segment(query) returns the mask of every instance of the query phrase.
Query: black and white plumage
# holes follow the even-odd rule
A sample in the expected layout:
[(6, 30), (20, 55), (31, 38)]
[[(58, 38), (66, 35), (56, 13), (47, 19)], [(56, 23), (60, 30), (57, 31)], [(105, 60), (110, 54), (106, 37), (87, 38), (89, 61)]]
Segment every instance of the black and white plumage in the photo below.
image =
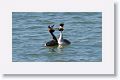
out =
[(50, 33), (52, 37), (52, 40), (46, 43), (45, 46), (54, 46), (58, 45), (58, 42), (56, 36), (52, 33), (56, 30), (53, 29), (54, 24), (53, 26), (49, 27), (51, 26), (48, 26), (48, 30)]
[(64, 24), (60, 24), (59, 31), (60, 31), (60, 35), (58, 39), (58, 44), (61, 45), (69, 45), (71, 42), (68, 40), (63, 38), (63, 33), (61, 32), (65, 29), (63, 29)]
[(64, 27), (63, 29), (64, 24), (60, 24), (60, 26), (61, 27), (57, 28), (60, 32), (60, 35), (58, 39), (56, 37), (53, 33), (55, 30), (53, 29), (54, 25), (52, 26), (48, 26), (48, 30), (50, 33), (52, 37), (52, 40), (46, 43), (45, 46), (54, 46), (61, 45), (59, 46), (63, 45), (62, 46), (71, 44), (72, 43), (68, 40), (63, 38), (63, 33)]

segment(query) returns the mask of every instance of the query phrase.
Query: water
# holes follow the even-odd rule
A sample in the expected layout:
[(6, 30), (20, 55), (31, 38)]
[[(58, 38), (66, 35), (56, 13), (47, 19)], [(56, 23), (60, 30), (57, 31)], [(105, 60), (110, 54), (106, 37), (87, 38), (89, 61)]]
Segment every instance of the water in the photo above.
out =
[[(58, 12), (60, 13), (54, 12), (13, 12), (12, 15), (12, 61), (15, 62), (101, 62), (102, 60), (102, 13), (100, 12)], [(44, 45), (46, 42), (51, 40), (51, 36), (48, 31), (48, 25), (53, 25), (54, 23), (56, 28), (59, 27), (60, 22), (65, 24), (63, 34), (65, 39), (67, 39), (72, 42), (71, 43), (69, 46), (65, 46), (64, 48), (52, 47), (45, 47)], [(57, 36), (55, 37), (59, 37), (59, 31), (55, 31), (54, 34)]]

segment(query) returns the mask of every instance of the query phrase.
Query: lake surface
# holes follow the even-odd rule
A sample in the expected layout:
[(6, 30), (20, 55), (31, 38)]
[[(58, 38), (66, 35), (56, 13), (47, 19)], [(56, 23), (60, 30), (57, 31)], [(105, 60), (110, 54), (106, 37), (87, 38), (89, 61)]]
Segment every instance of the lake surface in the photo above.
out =
[[(100, 12), (13, 12), (12, 15), (12, 61), (15, 62), (101, 62), (102, 60), (102, 13)], [(52, 38), (49, 32), (48, 31), (48, 25), (55, 25), (55, 28), (58, 28), (60, 23), (64, 23), (65, 24), (64, 27), (63, 35), (65, 39), (69, 40), (71, 43), (71, 44), (62, 48), (56, 47), (45, 47), (44, 44), (52, 39)], [(58, 39), (59, 36), (59, 31), (55, 31), (54, 33)]]

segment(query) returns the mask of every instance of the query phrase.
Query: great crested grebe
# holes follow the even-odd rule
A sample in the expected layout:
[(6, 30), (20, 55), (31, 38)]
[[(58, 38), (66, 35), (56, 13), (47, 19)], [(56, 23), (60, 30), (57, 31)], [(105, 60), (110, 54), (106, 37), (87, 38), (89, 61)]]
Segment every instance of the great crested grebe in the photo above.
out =
[(48, 26), (48, 30), (52, 36), (52, 40), (46, 43), (45, 46), (54, 46), (58, 45), (58, 41), (56, 37), (53, 33), (55, 30), (53, 28), (54, 24), (53, 26)]
[(66, 39), (63, 39), (63, 35), (62, 31), (64, 30), (63, 25), (64, 27), (64, 24), (60, 24), (60, 26), (58, 30), (60, 31), (60, 35), (58, 39), (58, 44), (61, 45), (69, 45), (71, 42)]

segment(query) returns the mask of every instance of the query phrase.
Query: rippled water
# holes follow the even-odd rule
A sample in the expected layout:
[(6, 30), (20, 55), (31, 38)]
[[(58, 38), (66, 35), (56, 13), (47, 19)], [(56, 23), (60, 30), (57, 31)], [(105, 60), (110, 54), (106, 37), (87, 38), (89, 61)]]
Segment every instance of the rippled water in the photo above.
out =
[[(17, 62), (98, 62), (102, 61), (102, 13), (100, 12), (55, 12), (13, 12), (12, 15), (12, 57), (12, 61)], [(63, 34), (65, 39), (67, 39), (71, 41), (71, 44), (68, 46), (63, 47), (65, 48), (51, 47), (45, 47), (44, 45), (47, 41), (51, 40), (51, 36), (48, 31), (48, 25), (52, 25), (54, 24), (56, 28), (58, 27), (60, 23), (64, 23), (65, 24)], [(55, 37), (59, 37), (59, 31), (55, 31), (54, 34), (57, 36)]]

